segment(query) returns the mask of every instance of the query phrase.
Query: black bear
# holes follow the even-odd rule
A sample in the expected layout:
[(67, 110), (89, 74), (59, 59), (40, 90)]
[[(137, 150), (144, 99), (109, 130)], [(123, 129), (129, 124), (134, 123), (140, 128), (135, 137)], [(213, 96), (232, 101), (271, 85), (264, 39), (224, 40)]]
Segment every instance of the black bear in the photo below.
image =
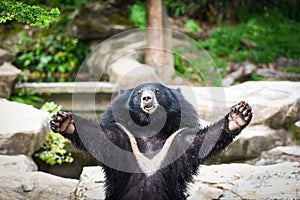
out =
[(224, 118), (208, 127), (204, 127), (200, 124), (197, 112), (189, 102), (185, 100), (179, 89), (171, 89), (159, 83), (145, 83), (133, 89), (122, 90), (104, 113), (98, 123), (87, 120), (67, 112), (58, 112), (52, 119), (50, 123), (51, 129), (67, 138), (78, 148), (91, 154), (99, 160), (106, 177), (106, 200), (178, 200), (187, 198), (187, 184), (193, 181), (192, 176), (196, 174), (200, 164), (225, 149), (241, 131), (250, 123), (252, 116), (251, 106), (242, 101), (234, 106)]

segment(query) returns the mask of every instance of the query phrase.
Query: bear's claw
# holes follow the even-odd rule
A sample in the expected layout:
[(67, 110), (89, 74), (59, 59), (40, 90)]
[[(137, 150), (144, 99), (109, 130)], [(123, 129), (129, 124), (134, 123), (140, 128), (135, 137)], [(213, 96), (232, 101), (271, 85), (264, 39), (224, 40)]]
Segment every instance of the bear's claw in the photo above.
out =
[(228, 124), (228, 129), (231, 131), (235, 131), (238, 129), (243, 128), (250, 123), (250, 122), (252, 118), (252, 110), (251, 106), (247, 103), (243, 101), (241, 101), (241, 102), (232, 107), (230, 112), (228, 116), (229, 123)]
[(72, 114), (68, 112), (62, 111), (61, 111), (56, 114), (52, 116), (52, 120), (50, 122), (50, 127), (53, 132), (60, 133), (73, 134), (75, 128), (74, 125), (74, 121), (72, 118)]

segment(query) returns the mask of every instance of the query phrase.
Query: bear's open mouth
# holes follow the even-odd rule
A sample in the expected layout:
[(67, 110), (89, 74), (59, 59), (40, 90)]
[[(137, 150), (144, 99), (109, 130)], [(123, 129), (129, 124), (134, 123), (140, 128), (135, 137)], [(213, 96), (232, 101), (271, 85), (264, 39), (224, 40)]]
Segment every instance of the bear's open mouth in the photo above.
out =
[(144, 112), (148, 114), (152, 114), (156, 109), (157, 106), (155, 104), (151, 103), (144, 105), (141, 106), (141, 107)]

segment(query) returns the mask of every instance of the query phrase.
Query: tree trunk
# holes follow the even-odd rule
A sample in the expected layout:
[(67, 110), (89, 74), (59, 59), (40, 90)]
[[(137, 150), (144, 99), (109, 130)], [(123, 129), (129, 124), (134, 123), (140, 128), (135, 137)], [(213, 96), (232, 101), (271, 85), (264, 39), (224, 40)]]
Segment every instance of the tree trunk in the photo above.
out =
[(163, 37), (167, 35), (167, 30), (163, 30), (163, 17), (162, 0), (146, 0), (146, 20), (147, 20), (146, 24), (147, 46), (145, 60), (146, 64), (150, 65), (154, 67), (157, 73), (163, 81), (168, 82), (171, 80), (174, 71), (173, 66), (169, 66), (171, 62), (170, 61), (170, 53), (168, 53), (166, 48), (169, 48), (170, 45), (165, 44), (167, 40)]

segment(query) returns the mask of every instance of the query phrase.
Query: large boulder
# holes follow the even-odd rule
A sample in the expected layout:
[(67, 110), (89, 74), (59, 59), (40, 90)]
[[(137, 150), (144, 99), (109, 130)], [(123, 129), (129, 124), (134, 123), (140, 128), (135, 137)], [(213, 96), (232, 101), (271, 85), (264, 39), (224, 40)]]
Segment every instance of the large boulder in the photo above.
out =
[(13, 57), (12, 53), (11, 53), (8, 51), (4, 49), (1, 49), (0, 47), (0, 64), (1, 66), (4, 62), (8, 62), (12, 61)]
[(289, 135), (284, 129), (277, 129), (279, 130), (272, 129), (264, 125), (257, 125), (251, 126), (243, 130), (242, 134), (236, 137), (234, 143), (229, 146), (227, 150), (223, 152), (215, 158), (208, 162), (217, 163), (244, 161), (256, 158), (260, 156), (262, 152), (273, 148), (277, 146), (288, 145), (292, 143), (291, 137)]
[(31, 158), (24, 155), (9, 156), (5, 155), (0, 155), (0, 199), (15, 199), (36, 200), (43, 199), (47, 200), (56, 199), (70, 199), (73, 195), (73, 191), (79, 181), (72, 179), (67, 179), (48, 174), (41, 172), (36, 172), (37, 168)]
[(59, 199), (71, 199), (74, 189), (77, 185), (78, 181), (74, 179), (68, 179), (59, 177), (45, 173), (41, 172), (16, 172), (14, 173), (5, 173), (7, 174), (0, 173), (0, 199), (24, 199), (37, 200), (42, 199), (46, 200)]
[[(288, 199), (298, 199), (300, 196), (298, 189), (300, 188), (300, 177), (297, 173), (300, 168), (300, 163), (289, 163), (287, 162), (274, 165), (264, 166), (255, 166), (247, 164), (228, 164), (205, 166), (201, 166), (198, 176), (195, 177), (195, 182), (189, 186), (188, 194), (189, 194), (188, 200), (194, 200), (227, 199), (265, 199), (269, 198)], [(100, 167), (85, 167), (81, 176), (80, 181), (76, 189), (76, 199), (92, 199), (97, 200), (104, 199), (104, 177), (103, 172)]]
[[(133, 30), (135, 31), (130, 31), (122, 33), (119, 35), (114, 36), (106, 40), (96, 47), (93, 50), (86, 59), (83, 65), (86, 70), (83, 71), (88, 71), (92, 75), (102, 75), (101, 80), (106, 77), (103, 75), (110, 76), (108, 71), (112, 64), (119, 60), (120, 58), (125, 57), (129, 57), (135, 60), (134, 62), (138, 62), (141, 61), (142, 57), (145, 53), (146, 41), (146, 36), (145, 31), (140, 30)], [(121, 66), (130, 67), (131, 63), (126, 63), (126, 65)], [(97, 81), (100, 78), (96, 77)]]
[(300, 82), (294, 82), (280, 81), (276, 82), (266, 81), (261, 81), (257, 82), (247, 82), (237, 85), (229, 87), (220, 88), (209, 87), (211, 88), (195, 87), (192, 88), (192, 94), (196, 100), (196, 104), (201, 118), (208, 121), (212, 121), (222, 117), (226, 113), (229, 111), (230, 107), (242, 100), (246, 101), (252, 106), (254, 115), (253, 119), (251, 124), (265, 124), (275, 129), (280, 128), (300, 120)]
[(268, 165), (280, 163), (285, 162), (299, 162), (300, 164), (300, 146), (296, 145), (292, 145), (294, 146), (279, 146), (267, 151), (262, 152), (261, 156), (260, 157), (256, 162), (255, 164), (259, 166), (264, 165)]
[(4, 63), (0, 65), (0, 97), (3, 97), (8, 98), (11, 96), (11, 92), (14, 85), (15, 81), (19, 76), (21, 74), (21, 70), (17, 69), (16, 67), (11, 64), (7, 62), (4, 62)]
[(24, 155), (13, 155), (15, 156), (7, 155), (0, 155), (0, 174), (1, 172), (3, 173), (7, 171), (16, 172), (30, 172), (37, 171), (37, 167), (33, 160), (29, 157)]
[(41, 144), (43, 143), (49, 132), (48, 120), (49, 116), (47, 112), (39, 110), (31, 106), (15, 102), (11, 102), (5, 99), (0, 99), (0, 108), (2, 115), (0, 123), (0, 154), (24, 154), (30, 156), (36, 151), (40, 148)]
[(105, 199), (104, 185), (105, 181), (105, 177), (101, 167), (95, 166), (97, 167), (84, 167), (78, 184), (76, 188), (75, 193), (76, 199), (92, 199), (96, 200), (98, 199), (100, 200)]
[(108, 72), (110, 78), (110, 82), (111, 82), (117, 85), (121, 88), (133, 88), (142, 83), (153, 82), (160, 82), (160, 78), (159, 77), (156, 73), (153, 67), (150, 66), (145, 64), (140, 63), (134, 59), (130, 57), (122, 57), (114, 62), (109, 69)]
[(300, 167), (300, 163), (291, 163), (287, 162), (278, 164), (266, 166), (256, 166), (245, 164), (227, 164), (207, 166), (202, 166), (200, 169), (199, 175), (195, 177), (195, 183), (191, 185), (189, 192), (190, 194), (189, 200), (194, 200), (227, 199), (229, 200), (236, 199), (300, 199), (299, 189), (300, 187), (300, 178), (299, 173)]
[(291, 136), (285, 129), (288, 125), (292, 125), (300, 119), (300, 83), (296, 82), (247, 82), (235, 86), (225, 87), (192, 87), (182, 86), (181, 89), (185, 96), (199, 111), (200, 118), (210, 122), (219, 120), (227, 114), (232, 106), (242, 100), (247, 102), (253, 107), (253, 118), (251, 123), (236, 139), (232, 145), (212, 162), (222, 162), (243, 161), (254, 158), (259, 157), (262, 151), (268, 150), (277, 146), (287, 145), (291, 144)]
[(73, 19), (68, 22), (68, 31), (72, 37), (75, 37), (84, 40), (102, 40), (110, 36), (128, 29), (133, 27), (133, 25), (126, 16), (122, 14), (124, 10), (123, 6), (120, 2), (119, 4), (115, 4), (109, 1), (94, 1), (86, 5), (82, 5), (79, 11)]

